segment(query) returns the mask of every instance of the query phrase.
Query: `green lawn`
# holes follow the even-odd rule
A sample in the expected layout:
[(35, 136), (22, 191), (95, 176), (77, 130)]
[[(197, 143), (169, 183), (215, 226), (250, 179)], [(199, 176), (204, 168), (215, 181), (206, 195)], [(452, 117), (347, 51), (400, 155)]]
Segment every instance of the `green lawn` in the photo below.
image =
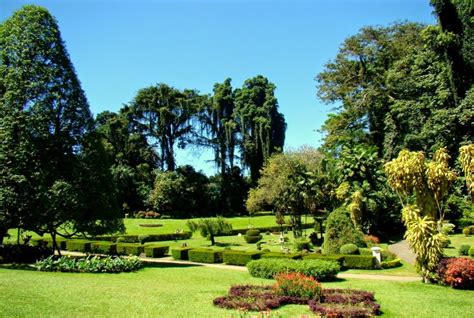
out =
[[(237, 313), (212, 306), (212, 298), (225, 294), (232, 284), (270, 284), (274, 281), (252, 278), (247, 272), (201, 267), (148, 267), (136, 273), (110, 274), (87, 274), (53, 273), (6, 269), (0, 268), (0, 317), (77, 317), (88, 316), (131, 317), (139, 316), (170, 317), (238, 317)], [(323, 287), (364, 289), (375, 292), (377, 301), (381, 304), (384, 317), (472, 317), (474, 291), (462, 291), (434, 285), (427, 285), (417, 282), (411, 283), (352, 279), (333, 283), (323, 283)], [(298, 317), (302, 314), (311, 314), (306, 306), (291, 305), (283, 307), (275, 312), (282, 317)]]
[(458, 254), (458, 250), (461, 245), (466, 244), (472, 246), (474, 246), (474, 236), (470, 236), (466, 237), (465, 235), (461, 234), (457, 234), (453, 235), (448, 236), (450, 237), (451, 243), (449, 247), (445, 249), (444, 250), (445, 255), (450, 256), (459, 256)]

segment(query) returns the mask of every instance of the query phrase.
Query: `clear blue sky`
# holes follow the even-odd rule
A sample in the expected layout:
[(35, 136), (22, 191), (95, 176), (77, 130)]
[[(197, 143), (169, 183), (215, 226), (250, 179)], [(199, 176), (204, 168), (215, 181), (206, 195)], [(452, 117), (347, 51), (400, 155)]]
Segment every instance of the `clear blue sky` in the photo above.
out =
[[(186, 1), (118, 0), (58, 0), (42, 1), (0, 0), (0, 21), (4, 20), (24, 4), (35, 4), (44, 6), (56, 17), (67, 48), (94, 114), (106, 110), (117, 111), (123, 104), (131, 101), (138, 89), (161, 82), (180, 88), (194, 88), (203, 93), (211, 93), (214, 82), (221, 82), (228, 77), (232, 78), (234, 87), (240, 87), (245, 79), (261, 74), (277, 85), (276, 95), (288, 125), (286, 141), (286, 147), (296, 148), (304, 144), (319, 146), (321, 136), (316, 131), (324, 121), (331, 108), (317, 100), (314, 77), (323, 69), (325, 63), (334, 58), (342, 41), (366, 25), (387, 25), (393, 22), (406, 20), (427, 23), (436, 23), (428, 0), (285, 0), (190, 0)], [(192, 157), (200, 151), (195, 150), (190, 153), (179, 153), (178, 164), (192, 164), (208, 173), (213, 172), (212, 165), (203, 163), (210, 155), (205, 153), (198, 159)]]

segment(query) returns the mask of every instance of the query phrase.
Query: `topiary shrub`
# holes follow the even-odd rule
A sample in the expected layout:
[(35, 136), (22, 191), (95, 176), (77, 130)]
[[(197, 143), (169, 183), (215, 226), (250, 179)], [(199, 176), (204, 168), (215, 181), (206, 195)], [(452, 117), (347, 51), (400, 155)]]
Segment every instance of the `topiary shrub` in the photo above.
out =
[(372, 256), (364, 255), (344, 255), (344, 267), (348, 269), (374, 269), (378, 268), (378, 264), (376, 258)]
[(395, 268), (398, 267), (402, 266), (401, 260), (398, 258), (388, 261), (383, 261), (380, 263), (380, 267), (383, 269)]
[(470, 248), (468, 252), (468, 253), (470, 257), (474, 257), (474, 246)]
[(345, 207), (341, 207), (331, 212), (326, 221), (326, 230), (324, 238), (324, 242), (322, 247), (325, 254), (338, 254), (340, 249), (344, 244), (352, 243), (360, 247), (364, 247), (365, 246), (363, 233), (358, 229), (356, 229)]
[(261, 258), (276, 258), (295, 259), (301, 259), (302, 257), (303, 256), (299, 253), (289, 253), (273, 252), (269, 252), (261, 255)]
[(305, 250), (309, 251), (311, 248), (311, 243), (309, 239), (302, 238), (300, 239), (295, 239), (294, 243), (294, 247), (296, 250), (297, 251), (301, 251)]
[(144, 249), (146, 257), (156, 258), (163, 257), (167, 255), (169, 251), (169, 246), (157, 245), (146, 245)]
[(108, 242), (95, 242), (91, 243), (91, 250), (93, 253), (104, 254), (108, 254), (112, 255), (117, 253), (116, 247), (117, 245), (116, 243)]
[(144, 252), (144, 246), (143, 246), (138, 243), (117, 243), (116, 247), (117, 251), (117, 254), (122, 255), (133, 255), (138, 256), (142, 253)]
[(262, 239), (262, 235), (260, 235), (260, 230), (256, 229), (249, 229), (244, 236), (245, 241), (249, 244), (251, 244), (256, 243)]
[(311, 260), (315, 259), (331, 261), (337, 262), (342, 268), (344, 261), (344, 256), (340, 255), (334, 255), (316, 254), (310, 254), (303, 256), (304, 261), (305, 260)]
[(155, 234), (139, 235), (137, 238), (137, 242), (139, 242), (142, 244), (149, 242), (169, 241), (174, 240), (183, 240), (190, 239), (192, 236), (192, 232), (188, 231), (182, 231), (184, 232), (172, 233)]
[(239, 251), (227, 250), (222, 252), (223, 258), (223, 262), (230, 265), (235, 265), (244, 266), (249, 262), (252, 260), (260, 259), (263, 253), (258, 251), (253, 252)]
[(470, 245), (464, 244), (460, 246), (458, 250), (458, 255), (461, 256), (467, 256), (469, 255), (469, 251), (471, 247)]
[(470, 235), (471, 233), (470, 229), (466, 227), (467, 228), (463, 228), (462, 232), (466, 237)]
[(171, 250), (171, 252), (173, 259), (178, 260), (189, 260), (188, 251), (192, 249), (188, 247), (182, 247), (180, 248), (176, 248)]
[(296, 272), (313, 277), (319, 281), (325, 281), (334, 280), (337, 274), (340, 270), (340, 266), (335, 262), (315, 259), (313, 260), (302, 260), (280, 259), (274, 259), (270, 258), (266, 259), (263, 259), (250, 261), (247, 265), (248, 270), (251, 275), (255, 277), (266, 278), (272, 278), (279, 273)]
[(352, 255), (359, 254), (359, 247), (354, 244), (350, 243), (346, 244), (344, 244), (339, 250), (340, 254), (347, 254)]
[(222, 253), (223, 252), (210, 249), (192, 249), (188, 251), (188, 256), (190, 261), (202, 263), (222, 263)]
[(86, 253), (91, 252), (91, 244), (95, 242), (92, 241), (84, 240), (68, 240), (66, 243), (66, 249), (69, 251), (74, 251)]

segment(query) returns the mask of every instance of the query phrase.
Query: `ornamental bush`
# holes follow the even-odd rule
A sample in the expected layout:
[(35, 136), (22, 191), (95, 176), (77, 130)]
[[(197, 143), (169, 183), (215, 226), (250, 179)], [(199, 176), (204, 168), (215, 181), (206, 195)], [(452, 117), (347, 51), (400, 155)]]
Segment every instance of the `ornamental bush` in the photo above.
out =
[(146, 245), (144, 249), (146, 257), (156, 258), (163, 257), (167, 255), (169, 251), (169, 246), (157, 245), (153, 245), (149, 244), (151, 245)]
[(470, 248), (468, 252), (468, 253), (470, 257), (474, 257), (474, 246)]
[(309, 300), (310, 299), (319, 299), (321, 295), (322, 291), (321, 284), (313, 277), (304, 275), (300, 273), (294, 272), (287, 273), (279, 273), (274, 277), (276, 281), (274, 288), (276, 294), (284, 296), (296, 297)]
[(441, 283), (452, 287), (458, 289), (474, 289), (474, 259), (469, 258), (465, 257), (455, 258), (442, 258), (437, 267), (436, 274), (436, 279)]
[(117, 244), (112, 242), (95, 242), (91, 243), (91, 250), (93, 253), (104, 254), (108, 254), (113, 255), (117, 253), (117, 249), (116, 248)]
[(138, 243), (117, 243), (116, 247), (117, 253), (117, 254), (122, 255), (132, 255), (139, 256), (140, 254), (144, 252), (144, 246), (143, 246)]
[(329, 215), (326, 221), (326, 230), (322, 247), (325, 254), (338, 254), (341, 247), (345, 244), (352, 243), (360, 247), (364, 247), (365, 245), (363, 233), (355, 227), (345, 207), (340, 207), (329, 214)]
[(301, 251), (305, 250), (309, 251), (311, 248), (311, 241), (308, 239), (303, 238), (299, 239), (295, 239), (294, 243), (294, 247), (296, 250), (297, 251)]
[(222, 263), (222, 251), (218, 251), (210, 249), (192, 249), (188, 251), (189, 260), (194, 262), (207, 263)]
[(350, 243), (346, 244), (345, 243), (342, 247), (341, 245), (340, 251), (339, 249), (340, 254), (359, 254), (359, 248), (357, 245)]
[(182, 231), (184, 232), (174, 233), (152, 234), (143, 235), (139, 235), (137, 238), (137, 242), (139, 242), (142, 244), (149, 242), (167, 241), (176, 240), (186, 240), (191, 238), (192, 236), (192, 232), (188, 231)]
[(383, 270), (384, 269), (394, 268), (402, 266), (401, 259), (397, 258), (392, 260), (386, 261), (382, 261), (380, 264), (380, 266)]
[(96, 255), (78, 259), (66, 256), (58, 257), (51, 256), (45, 259), (36, 262), (35, 267), (40, 271), (78, 272), (85, 273), (110, 273), (129, 272), (138, 270), (143, 266), (141, 261), (136, 257), (127, 257), (129, 258), (111, 256), (105, 257), (101, 257)]
[(464, 244), (460, 246), (458, 250), (458, 255), (461, 256), (467, 256), (469, 255), (469, 251), (471, 247), (470, 245)]
[(260, 230), (256, 229), (249, 229), (244, 236), (245, 241), (250, 244), (256, 243), (262, 239), (262, 235), (260, 235)]
[(275, 259), (269, 258), (267, 259), (263, 259), (250, 261), (247, 265), (250, 274), (255, 277), (266, 278), (272, 278), (279, 273), (296, 272), (313, 277), (319, 281), (327, 281), (335, 279), (336, 275), (340, 271), (340, 267), (336, 262), (321, 260), (302, 260), (280, 259)]
[(372, 256), (366, 255), (344, 255), (344, 267), (350, 269), (374, 269), (378, 268), (378, 266), (376, 258)]
[(190, 250), (192, 249), (189, 247), (183, 247), (179, 248), (176, 248), (171, 250), (171, 252), (173, 259), (178, 260), (189, 260), (188, 253), (189, 249)]
[(223, 258), (223, 262), (230, 265), (237, 265), (244, 266), (249, 262), (252, 260), (260, 259), (262, 252), (257, 251), (253, 252), (227, 250), (226, 250), (222, 252)]

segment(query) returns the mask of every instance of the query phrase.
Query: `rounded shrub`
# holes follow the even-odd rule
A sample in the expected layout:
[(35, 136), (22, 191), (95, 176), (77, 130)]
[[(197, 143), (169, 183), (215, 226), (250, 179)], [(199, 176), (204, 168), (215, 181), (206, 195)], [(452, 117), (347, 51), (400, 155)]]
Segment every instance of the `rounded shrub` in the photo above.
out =
[(244, 236), (245, 241), (249, 244), (257, 243), (258, 242), (262, 239), (262, 235), (260, 235), (260, 230), (256, 229), (249, 229)]
[(474, 257), (474, 246), (472, 248), (471, 246), (469, 250), (468, 253), (470, 257)]
[(331, 212), (326, 221), (326, 229), (323, 246), (322, 247), (325, 254), (338, 254), (341, 247), (346, 244), (351, 243), (363, 248), (365, 245), (363, 232), (355, 227), (351, 220), (346, 207), (341, 207)]
[(359, 254), (359, 248), (357, 245), (350, 243), (346, 244), (344, 244), (339, 250), (340, 254)]
[(340, 270), (340, 266), (336, 262), (316, 259), (310, 260), (297, 260), (278, 258), (262, 258), (262, 259), (250, 261), (247, 265), (250, 274), (255, 277), (265, 278), (269, 279), (280, 273), (294, 272), (304, 274), (304, 275), (313, 277), (319, 281), (327, 281), (335, 279), (336, 275)]
[(463, 228), (462, 232), (465, 236), (469, 236), (471, 233), (470, 234), (470, 230), (467, 226), (466, 228)]
[(294, 248), (298, 251), (308, 250), (308, 252), (311, 248), (311, 244), (310, 240), (302, 238), (303, 239), (296, 239), (294, 242)]
[(469, 251), (471, 247), (470, 245), (464, 244), (460, 246), (458, 250), (458, 255), (461, 256), (465, 256), (469, 255)]

